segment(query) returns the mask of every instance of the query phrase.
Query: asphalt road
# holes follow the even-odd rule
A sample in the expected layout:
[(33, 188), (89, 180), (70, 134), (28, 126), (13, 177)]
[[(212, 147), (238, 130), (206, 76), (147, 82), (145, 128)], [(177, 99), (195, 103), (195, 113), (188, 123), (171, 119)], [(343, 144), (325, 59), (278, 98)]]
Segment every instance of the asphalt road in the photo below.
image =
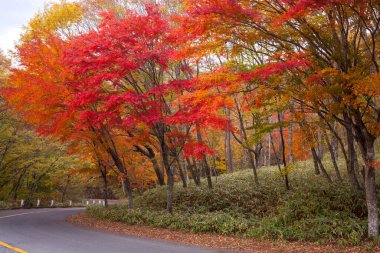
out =
[(23, 253), (124, 253), (210, 253), (223, 252), (213, 250), (181, 245), (164, 241), (152, 240), (84, 228), (65, 222), (65, 218), (70, 215), (77, 213), (83, 210), (78, 208), (74, 209), (57, 209), (10, 210), (0, 211), (0, 253), (18, 252)]

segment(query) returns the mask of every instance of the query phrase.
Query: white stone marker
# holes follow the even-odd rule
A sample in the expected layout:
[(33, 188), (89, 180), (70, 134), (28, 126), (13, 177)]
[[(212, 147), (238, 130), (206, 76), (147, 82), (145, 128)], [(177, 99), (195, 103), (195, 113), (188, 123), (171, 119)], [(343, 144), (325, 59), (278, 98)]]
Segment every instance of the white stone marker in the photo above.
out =
[(20, 207), (23, 207), (24, 205), (24, 199), (21, 199)]
[(89, 201), (87, 199), (86, 204), (87, 205), (89, 205)]
[(39, 207), (41, 203), (41, 200), (39, 199), (37, 199), (37, 207)]
[(50, 206), (53, 207), (54, 205), (54, 200), (51, 200), (51, 202)]
[(72, 206), (72, 201), (70, 199), (69, 204), (69, 206)]

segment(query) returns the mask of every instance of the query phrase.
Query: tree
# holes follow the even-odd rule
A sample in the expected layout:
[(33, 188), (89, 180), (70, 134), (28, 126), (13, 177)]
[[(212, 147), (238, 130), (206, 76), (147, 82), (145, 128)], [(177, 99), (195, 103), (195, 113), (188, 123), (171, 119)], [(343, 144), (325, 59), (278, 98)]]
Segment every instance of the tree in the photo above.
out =
[[(301, 104), (326, 117), (333, 117), (346, 128), (348, 141), (352, 144), (354, 138), (359, 145), (362, 156), (366, 164), (365, 184), (368, 212), (368, 236), (373, 237), (378, 235), (378, 215), (376, 194), (374, 160), (374, 142), (379, 134), (377, 128), (380, 119), (377, 99), (379, 65), (376, 57), (379, 27), (378, 3), (373, 1), (226, 1), (205, 0), (205, 1), (188, 1), (187, 15), (182, 27), (190, 36), (185, 39), (196, 38), (204, 43), (193, 44), (195, 48), (206, 49), (213, 47), (227, 45), (225, 48), (233, 50), (247, 50), (256, 55), (264, 57), (266, 64), (262, 69), (253, 69), (250, 74), (244, 74), (245, 81), (264, 83), (270, 76), (292, 74), (279, 90), (277, 86), (267, 84), (270, 88), (283, 92), (288, 92), (295, 102)], [(364, 84), (365, 89), (358, 88)], [(353, 161), (352, 155), (349, 159)]]

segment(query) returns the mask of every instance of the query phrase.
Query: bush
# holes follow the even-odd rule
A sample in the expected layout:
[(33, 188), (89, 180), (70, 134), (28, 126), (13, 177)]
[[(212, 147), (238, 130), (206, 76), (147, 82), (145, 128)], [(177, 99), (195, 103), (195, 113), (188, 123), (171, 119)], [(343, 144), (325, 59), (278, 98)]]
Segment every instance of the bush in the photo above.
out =
[(0, 201), (0, 209), (8, 209), (12, 208), (12, 205), (3, 201)]
[(322, 243), (331, 242), (337, 242), (345, 244), (358, 244), (366, 235), (366, 207), (363, 195), (354, 193), (346, 182), (329, 184), (323, 177), (313, 175), (310, 163), (299, 163), (296, 170), (289, 175), (291, 182), (291, 191), (286, 191), (281, 179), (273, 172), (273, 168), (264, 168), (259, 171), (260, 185), (256, 186), (251, 178), (251, 171), (242, 171), (218, 177), (213, 189), (208, 189), (206, 185), (201, 187), (190, 185), (186, 190), (179, 185), (175, 186), (174, 202), (175, 210), (173, 215), (166, 213), (166, 187), (160, 187), (146, 191), (135, 198), (135, 210), (128, 210), (126, 205), (116, 205), (108, 208), (98, 207), (91, 207), (86, 211), (90, 216), (100, 219), (123, 222), (135, 225), (146, 225), (201, 233), (205, 232), (252, 238), (318, 242)]

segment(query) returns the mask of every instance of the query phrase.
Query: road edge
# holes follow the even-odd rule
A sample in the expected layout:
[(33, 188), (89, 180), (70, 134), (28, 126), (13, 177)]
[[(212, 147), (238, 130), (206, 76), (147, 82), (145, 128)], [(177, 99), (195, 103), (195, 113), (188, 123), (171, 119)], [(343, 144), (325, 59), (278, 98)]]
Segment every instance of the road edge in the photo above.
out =
[(290, 242), (276, 241), (265, 241), (250, 239), (246, 239), (234, 237), (212, 234), (197, 234), (161, 228), (135, 225), (130, 225), (123, 223), (100, 220), (90, 217), (84, 213), (67, 216), (66, 221), (72, 224), (94, 229), (144, 238), (157, 240), (161, 240), (188, 245), (220, 250), (241, 252), (264, 253), (278, 253), (283, 252), (302, 253), (306, 252), (321, 253), (329, 252), (332, 253), (360, 253), (380, 251), (380, 245), (373, 246), (369, 245), (350, 247), (343, 247), (332, 244), (325, 244), (323, 245), (311, 243)]

